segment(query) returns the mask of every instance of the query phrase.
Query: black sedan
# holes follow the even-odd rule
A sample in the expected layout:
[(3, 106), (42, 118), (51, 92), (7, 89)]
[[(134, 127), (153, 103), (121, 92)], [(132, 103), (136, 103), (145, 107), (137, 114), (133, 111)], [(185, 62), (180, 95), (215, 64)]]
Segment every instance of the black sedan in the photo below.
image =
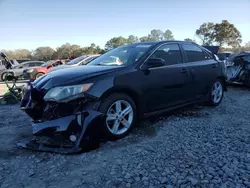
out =
[[(67, 152), (67, 153), (79, 151), (90, 143), (99, 143), (97, 140), (101, 137), (112, 140), (121, 138), (128, 134), (139, 118), (160, 113), (182, 107), (191, 104), (199, 102), (204, 102), (215, 107), (221, 103), (226, 86), (225, 84), (226, 78), (223, 64), (217, 61), (215, 56), (205, 48), (195, 44), (181, 41), (163, 41), (159, 42), (137, 43), (119, 47), (109, 51), (97, 58), (85, 66), (55, 71), (41, 77), (35, 81), (28, 84), (24, 97), (22, 101), (21, 107), (33, 120), (33, 135), (49, 137), (51, 139), (45, 143), (41, 143), (41, 139), (32, 143), (21, 144), (22, 146), (34, 149), (49, 151)], [(46, 147), (44, 145), (50, 145), (52, 142), (59, 147), (57, 149)]]

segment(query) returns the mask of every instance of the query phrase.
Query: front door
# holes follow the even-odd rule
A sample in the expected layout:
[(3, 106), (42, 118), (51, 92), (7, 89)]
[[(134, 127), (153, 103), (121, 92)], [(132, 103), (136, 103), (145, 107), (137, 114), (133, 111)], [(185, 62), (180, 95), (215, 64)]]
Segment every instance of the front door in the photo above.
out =
[(147, 112), (164, 109), (164, 108), (180, 104), (185, 102), (190, 98), (189, 85), (191, 84), (192, 80), (191, 76), (189, 71), (183, 63), (182, 53), (181, 52), (178, 43), (169, 43), (163, 45), (156, 50), (149, 58), (160, 58), (164, 60), (165, 64), (164, 66), (150, 68), (147, 74), (142, 71), (137, 77), (137, 81), (140, 81), (143, 93), (145, 107), (144, 111)]

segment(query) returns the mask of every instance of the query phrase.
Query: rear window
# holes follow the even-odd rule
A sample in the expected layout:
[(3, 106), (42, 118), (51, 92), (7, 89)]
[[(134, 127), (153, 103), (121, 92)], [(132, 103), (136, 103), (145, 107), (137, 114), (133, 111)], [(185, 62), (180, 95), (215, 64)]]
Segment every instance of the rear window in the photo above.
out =
[(202, 49), (195, 45), (189, 44), (183, 44), (182, 46), (186, 54), (187, 58), (187, 62), (191, 62), (202, 61), (210, 59), (212, 59), (212, 58), (209, 54), (205, 53)]

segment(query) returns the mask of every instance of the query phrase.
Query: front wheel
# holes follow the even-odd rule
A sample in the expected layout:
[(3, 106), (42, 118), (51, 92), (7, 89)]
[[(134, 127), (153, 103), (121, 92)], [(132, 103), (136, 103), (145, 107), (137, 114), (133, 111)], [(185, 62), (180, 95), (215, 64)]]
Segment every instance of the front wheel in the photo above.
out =
[(208, 101), (208, 105), (213, 106), (218, 106), (221, 102), (223, 98), (224, 94), (224, 90), (223, 83), (221, 80), (217, 79), (217, 80), (213, 82), (209, 91), (209, 97), (207, 103)]
[(104, 133), (106, 138), (110, 140), (114, 140), (119, 139), (126, 136), (129, 133), (133, 126), (135, 122), (136, 118), (136, 107), (134, 102), (132, 98), (125, 94), (121, 93), (114, 93), (104, 100), (101, 104), (99, 108), (100, 111), (106, 115), (106, 119), (104, 125)]

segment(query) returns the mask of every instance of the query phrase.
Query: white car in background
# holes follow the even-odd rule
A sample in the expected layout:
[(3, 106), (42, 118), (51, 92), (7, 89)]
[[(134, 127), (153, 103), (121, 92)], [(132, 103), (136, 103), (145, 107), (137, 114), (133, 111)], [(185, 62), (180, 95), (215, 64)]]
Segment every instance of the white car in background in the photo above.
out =
[(54, 68), (49, 71), (50, 72), (62, 69), (78, 66), (82, 65), (86, 65), (87, 64), (96, 58), (100, 56), (100, 54), (92, 54), (90, 55), (84, 55), (76, 58), (68, 62), (67, 64), (59, 66)]

